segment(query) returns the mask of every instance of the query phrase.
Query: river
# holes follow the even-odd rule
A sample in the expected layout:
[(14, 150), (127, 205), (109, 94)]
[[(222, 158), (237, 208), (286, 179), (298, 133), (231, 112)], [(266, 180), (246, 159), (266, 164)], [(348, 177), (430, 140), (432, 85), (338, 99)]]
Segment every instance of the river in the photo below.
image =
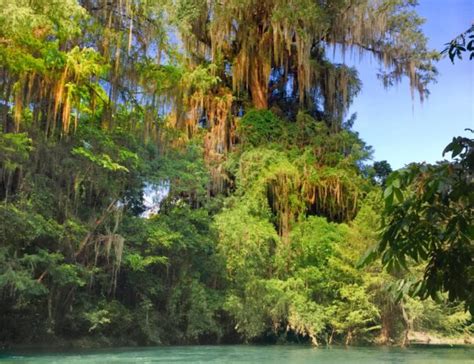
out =
[(0, 363), (82, 363), (86, 364), (95, 363), (105, 364), (110, 363), (267, 363), (275, 364), (280, 363), (306, 363), (379, 364), (388, 363), (392, 364), (409, 363), (423, 364), (474, 363), (474, 347), (411, 347), (406, 349), (379, 347), (354, 347), (346, 348), (342, 347), (322, 348), (317, 349), (305, 346), (251, 346), (238, 345), (234, 346), (181, 346), (142, 348), (126, 348), (89, 351), (59, 352), (34, 352), (0, 353)]

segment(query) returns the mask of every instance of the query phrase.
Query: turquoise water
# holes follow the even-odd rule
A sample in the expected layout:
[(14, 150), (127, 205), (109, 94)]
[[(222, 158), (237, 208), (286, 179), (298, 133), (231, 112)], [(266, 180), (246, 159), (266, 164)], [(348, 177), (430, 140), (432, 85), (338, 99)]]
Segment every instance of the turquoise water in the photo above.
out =
[(304, 346), (185, 346), (161, 347), (134, 349), (121, 348), (96, 351), (85, 351), (54, 353), (0, 353), (0, 363), (99, 363), (103, 364), (110, 363), (272, 363), (339, 363), (372, 364), (387, 363), (394, 364), (405, 363), (428, 364), (445, 363), (474, 363), (474, 347), (413, 347), (405, 349), (395, 348), (356, 347), (346, 348), (341, 347), (333, 348), (316, 349)]

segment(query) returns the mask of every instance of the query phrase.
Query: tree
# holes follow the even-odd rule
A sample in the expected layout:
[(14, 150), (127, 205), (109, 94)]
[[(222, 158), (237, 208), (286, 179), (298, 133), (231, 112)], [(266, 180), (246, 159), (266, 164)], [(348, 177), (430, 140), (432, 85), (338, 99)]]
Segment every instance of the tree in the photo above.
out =
[[(206, 153), (209, 165), (218, 165), (239, 141), (235, 132), (239, 114), (251, 108), (271, 110), (293, 122), (302, 109), (319, 120), (324, 120), (334, 132), (341, 129), (348, 106), (360, 89), (360, 82), (355, 69), (330, 61), (326, 54), (336, 47), (344, 53), (351, 50), (376, 57), (385, 70), (379, 76), (387, 87), (401, 80), (402, 76), (409, 76), (411, 91), (417, 91), (422, 99), (427, 93), (427, 85), (435, 78), (436, 70), (431, 62), (439, 57), (437, 53), (427, 50), (426, 39), (420, 29), (422, 21), (413, 10), (414, 1), (408, 0), (319, 2), (310, 0), (300, 1), (235, 1), (178, 0), (173, 2), (172, 17), (182, 37), (189, 64), (207, 64), (220, 81), (209, 87), (198, 90), (188, 89), (183, 100), (184, 108), (191, 109), (191, 115), (182, 113), (180, 106), (176, 111), (177, 124), (195, 134), (198, 120), (206, 119), (208, 127)], [(213, 185), (222, 186), (221, 181), (216, 181)], [(222, 192), (217, 189), (212, 193)]]
[[(431, 63), (437, 56), (426, 50), (426, 41), (419, 28), (421, 21), (412, 10), (413, 0), (288, 1), (126, 0), (0, 0), (0, 261), (0, 346), (12, 343), (31, 344), (130, 345), (240, 342), (244, 341), (330, 343), (373, 342), (378, 334), (394, 340), (399, 333), (402, 308), (383, 287), (396, 281), (377, 265), (360, 271), (354, 264), (362, 251), (374, 241), (380, 218), (378, 203), (373, 197), (380, 188), (362, 169), (372, 151), (352, 129), (355, 115), (345, 121), (347, 108), (362, 86), (355, 69), (331, 61), (327, 54), (333, 48), (375, 55), (385, 70), (382, 77), (387, 87), (406, 75), (422, 98), (436, 72)], [(415, 303), (409, 309), (420, 323), (429, 316), (424, 312), (434, 306)], [(381, 183), (390, 167), (382, 162), (374, 165)], [(458, 322), (462, 330), (470, 318), (464, 314)], [(436, 320), (442, 321), (447, 311), (439, 310)], [(146, 203), (156, 197), (152, 211)], [(448, 312), (457, 316), (457, 306)]]
[(387, 178), (392, 172), (393, 171), (389, 163), (385, 160), (384, 161), (380, 161), (374, 162), (373, 167), (375, 173), (374, 174), (375, 181), (381, 185), (384, 186)]
[[(441, 292), (447, 292), (451, 301), (461, 300), (473, 314), (474, 310), (474, 272), (472, 268), (474, 259), (474, 227), (473, 223), (474, 203), (474, 140), (464, 137), (455, 137), (443, 152), (443, 156), (450, 151), (453, 162), (440, 162), (435, 165), (423, 164), (412, 164), (406, 168), (395, 172), (389, 176), (384, 193), (385, 207), (383, 214), (384, 224), (381, 241), (376, 248), (366, 254), (366, 261), (372, 260), (377, 254), (381, 256), (383, 264), (390, 270), (408, 270), (407, 258), (417, 263), (423, 262), (425, 267), (423, 278), (414, 282), (409, 280), (402, 282), (403, 291), (426, 298), (430, 296), (438, 299)], [(474, 26), (470, 28), (450, 42), (441, 53), (448, 53), (450, 60), (454, 63), (455, 58), (462, 59), (462, 52), (471, 51), (470, 59), (474, 58), (474, 42), (473, 38)]]
[(443, 154), (451, 152), (453, 162), (440, 162), (436, 165), (422, 164), (411, 164), (406, 168), (395, 172), (388, 178), (384, 194), (385, 202), (383, 230), (381, 240), (374, 252), (381, 256), (383, 264), (390, 270), (407, 270), (411, 259), (416, 263), (424, 263), (424, 277), (416, 282), (405, 282), (412, 293), (425, 298), (431, 295), (435, 300), (440, 292), (447, 291), (450, 300), (461, 300), (472, 313), (474, 309), (474, 274), (473, 270), (474, 252), (474, 181), (474, 140), (463, 137), (456, 137), (445, 149)]
[[(383, 77), (386, 85), (399, 80), (402, 75), (409, 76), (412, 89), (416, 89), (422, 97), (425, 93), (427, 84), (432, 78), (434, 71), (430, 61), (436, 58), (435, 54), (426, 50), (426, 40), (419, 28), (422, 21), (411, 9), (414, 1), (392, 0), (376, 3), (368, 1), (332, 2), (298, 1), (220, 1), (182, 0), (177, 2), (176, 14), (189, 54), (199, 61), (209, 56), (220, 68), (223, 80), (231, 78), (234, 91), (249, 91), (254, 108), (267, 108), (275, 94), (285, 95), (284, 88), (291, 89), (286, 95), (297, 99), (307, 107), (313, 107), (318, 93), (322, 93), (327, 111), (344, 108), (354, 89), (353, 76), (350, 69), (341, 65), (334, 65), (327, 61), (325, 54), (329, 47), (339, 46), (344, 50), (350, 48), (375, 55), (388, 70)], [(226, 67), (232, 67), (232, 73), (226, 72)]]
[(462, 53), (466, 52), (470, 52), (469, 60), (474, 59), (474, 24), (468, 29), (459, 35), (450, 42), (445, 44), (446, 46), (441, 53), (442, 54), (447, 53), (452, 63), (454, 64), (455, 58), (462, 59)]

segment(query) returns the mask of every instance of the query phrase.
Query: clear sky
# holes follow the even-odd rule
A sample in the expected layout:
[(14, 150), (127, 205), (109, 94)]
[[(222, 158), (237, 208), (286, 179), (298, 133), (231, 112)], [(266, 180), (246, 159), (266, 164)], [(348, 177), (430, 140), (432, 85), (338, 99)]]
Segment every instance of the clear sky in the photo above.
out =
[[(468, 127), (474, 129), (474, 60), (470, 61), (465, 55), (462, 61), (456, 60), (454, 66), (447, 57), (437, 64), (439, 74), (437, 82), (429, 87), (431, 93), (428, 99), (421, 105), (417, 96), (412, 101), (408, 80), (386, 90), (376, 76), (379, 66), (376, 61), (365, 58), (362, 62), (346, 59), (346, 63), (356, 66), (363, 84), (361, 92), (350, 109), (350, 113), (357, 112), (357, 118), (354, 128), (367, 143), (375, 148), (374, 160), (387, 160), (395, 170), (410, 162), (435, 162), (442, 159), (442, 151), (454, 136), (471, 134), (463, 130)], [(419, 0), (418, 13), (427, 20), (422, 28), (429, 39), (429, 48), (442, 50), (447, 42), (469, 28), (474, 21), (474, 0)]]

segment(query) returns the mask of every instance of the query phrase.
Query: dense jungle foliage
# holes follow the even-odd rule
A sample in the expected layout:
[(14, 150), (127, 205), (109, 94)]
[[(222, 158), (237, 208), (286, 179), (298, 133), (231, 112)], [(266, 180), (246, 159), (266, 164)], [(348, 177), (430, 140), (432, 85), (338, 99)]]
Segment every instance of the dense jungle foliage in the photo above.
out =
[[(422, 247), (405, 258), (406, 250), (388, 250), (387, 259), (360, 266), (363, 255), (383, 254), (393, 236), (384, 229), (385, 245), (379, 245), (381, 226), (406, 210), (426, 220), (424, 204), (408, 198), (423, 189), (410, 187), (415, 178), (406, 171), (387, 178), (392, 170), (386, 161), (371, 163), (371, 149), (352, 128), (356, 115), (347, 115), (348, 107), (361, 88), (356, 69), (330, 61), (333, 49), (375, 57), (381, 64), (381, 80), (387, 88), (407, 76), (413, 93), (423, 99), (436, 75), (437, 52), (428, 50), (412, 0), (244, 0), (0, 0), (0, 344), (152, 345), (161, 344), (262, 342), (341, 343), (406, 343), (412, 330), (447, 336), (471, 336), (474, 324), (464, 302), (472, 301), (472, 245), (468, 231), (472, 231), (472, 200), (462, 200), (473, 179), (465, 178), (456, 203), (462, 214), (451, 227), (459, 233), (448, 256), (462, 252), (462, 275), (471, 285), (451, 294), (452, 286), (431, 284), (433, 299), (421, 300), (415, 296), (424, 281), (430, 241), (416, 222), (412, 236), (401, 239), (406, 243), (417, 233)], [(429, 189), (422, 202), (442, 204), (443, 183)], [(424, 167), (449, 179), (452, 168), (448, 165), (442, 169)], [(440, 223), (432, 228), (443, 230), (445, 215), (439, 210)], [(462, 155), (470, 154), (472, 175), (472, 141)], [(444, 232), (429, 230), (437, 238)]]

